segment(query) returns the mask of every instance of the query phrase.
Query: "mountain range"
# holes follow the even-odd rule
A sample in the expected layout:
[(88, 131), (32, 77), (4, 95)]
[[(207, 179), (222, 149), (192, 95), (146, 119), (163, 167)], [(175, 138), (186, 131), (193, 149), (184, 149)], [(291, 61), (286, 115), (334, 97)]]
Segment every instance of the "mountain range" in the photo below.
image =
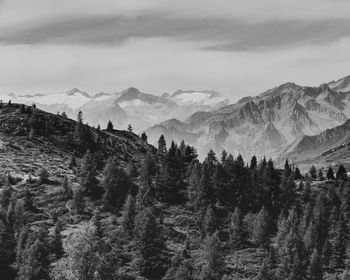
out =
[(197, 148), (199, 154), (201, 158), (212, 148), (217, 154), (224, 150), (234, 154), (240, 153), (246, 158), (254, 155), (272, 157), (282, 162), (287, 156), (297, 162), (304, 162), (311, 158), (317, 158), (321, 162), (326, 161), (321, 155), (326, 151), (343, 147), (348, 139), (348, 130), (347, 121), (350, 117), (350, 75), (338, 80), (322, 84), (316, 87), (302, 86), (289, 82), (266, 91), (256, 96), (245, 97), (232, 104), (219, 92), (211, 90), (196, 91), (192, 90), (179, 90), (171, 94), (165, 93), (160, 96), (143, 92), (132, 87), (121, 92), (109, 93), (100, 93), (93, 95), (75, 88), (67, 92), (50, 94), (22, 95), (11, 94), (0, 96), (3, 101), (10, 99), (15, 102), (29, 104), (35, 103), (39, 108), (53, 113), (64, 112), (71, 118), (75, 118), (80, 109), (83, 113), (85, 122), (95, 126), (99, 124), (104, 128), (110, 119), (116, 128), (125, 128), (130, 123), (137, 132), (145, 131), (151, 144), (156, 144), (162, 133), (168, 143), (173, 140), (177, 142), (184, 140)]
[(262, 93), (254, 97), (244, 97), (236, 103), (228, 105), (212, 111), (198, 111), (183, 121), (172, 118), (147, 129), (146, 133), (149, 137), (151, 143), (155, 143), (160, 135), (164, 135), (167, 141), (174, 140), (178, 141), (182, 139), (198, 148), (199, 155), (205, 155), (210, 148), (219, 153), (224, 149), (235, 154), (240, 153), (247, 157), (254, 154), (260, 156), (266, 155), (275, 158), (284, 158), (291, 153), (305, 141), (305, 137), (317, 135), (328, 129), (341, 125), (350, 117), (350, 75), (339, 80), (313, 87), (301, 86), (294, 83), (286, 83)]
[(136, 131), (141, 131), (159, 122), (164, 121), (169, 118), (176, 118), (183, 120), (198, 111), (209, 111), (217, 109), (229, 104), (228, 99), (224, 97), (218, 92), (209, 90), (199, 91), (188, 90), (188, 91), (179, 90), (171, 94), (165, 93), (161, 96), (141, 92), (135, 88), (131, 87), (121, 92), (109, 93), (100, 93), (93, 95), (75, 88), (66, 92), (50, 94), (18, 95), (12, 93), (0, 96), (3, 101), (11, 100), (17, 103), (22, 103), (30, 105), (34, 103), (39, 108), (52, 113), (65, 112), (68, 117), (75, 119), (80, 109), (83, 113), (85, 122), (95, 126), (99, 124), (104, 128), (109, 120), (118, 128), (126, 128), (128, 124), (132, 125)]

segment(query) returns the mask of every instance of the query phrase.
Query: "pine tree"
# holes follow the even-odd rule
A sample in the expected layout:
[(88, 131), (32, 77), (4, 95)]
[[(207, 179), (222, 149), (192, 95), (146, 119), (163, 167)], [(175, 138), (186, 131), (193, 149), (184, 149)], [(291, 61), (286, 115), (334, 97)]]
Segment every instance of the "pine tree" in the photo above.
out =
[(148, 138), (145, 132), (144, 131), (141, 135), (141, 139), (146, 142), (147, 142)]
[(254, 155), (251, 160), (250, 164), (250, 168), (252, 169), (256, 169), (257, 167), (257, 159), (255, 155)]
[(298, 180), (302, 179), (302, 176), (300, 171), (298, 167), (296, 167), (294, 173), (294, 179)]
[(124, 170), (119, 166), (119, 162), (116, 157), (111, 157), (108, 161), (103, 172), (104, 177), (103, 182), (103, 186), (105, 190), (105, 195), (104, 193), (103, 201), (105, 206), (113, 207), (117, 209), (120, 209), (124, 203), (127, 194), (130, 190), (130, 182), (128, 177)]
[(327, 177), (328, 180), (334, 180), (335, 179), (334, 174), (332, 167), (329, 167), (327, 173), (326, 177)]
[(215, 212), (212, 206), (210, 204), (207, 208), (206, 212), (203, 219), (202, 230), (202, 236), (204, 237), (208, 235), (212, 235), (215, 232), (216, 228), (217, 219), (216, 218)]
[(329, 259), (332, 254), (332, 246), (328, 239), (325, 240), (322, 250), (322, 263), (325, 270), (328, 271), (329, 269)]
[(56, 259), (56, 260), (62, 257), (64, 253), (61, 234), (62, 230), (62, 224), (60, 220), (58, 219), (54, 227), (53, 234), (51, 238), (50, 245), (51, 250), (49, 251), (54, 255), (54, 259)]
[(347, 174), (345, 169), (343, 165), (341, 164), (338, 169), (338, 170), (336, 174), (336, 178), (339, 179), (345, 179), (347, 178)]
[(96, 208), (91, 219), (91, 224), (93, 228), (95, 236), (99, 241), (103, 236), (103, 232), (101, 222), (101, 215), (99, 210), (97, 209)]
[(262, 208), (257, 215), (254, 224), (252, 239), (255, 245), (262, 246), (268, 241), (270, 236), (272, 232), (271, 231), (272, 221), (268, 213), (264, 207), (262, 207)]
[(113, 131), (114, 129), (114, 127), (111, 121), (108, 121), (107, 128), (106, 127), (107, 131)]
[(309, 174), (312, 179), (316, 179), (317, 173), (316, 169), (314, 165), (312, 165), (309, 171)]
[(243, 220), (243, 215), (240, 209), (236, 207), (234, 212), (231, 217), (231, 221), (229, 229), (230, 237), (230, 248), (237, 250), (241, 249), (245, 247), (247, 243), (248, 233), (245, 227)]
[(26, 243), (23, 260), (23, 262), (19, 268), (18, 275), (18, 279), (20, 280), (45, 279), (49, 280), (49, 247), (47, 243), (47, 231), (43, 230), (33, 236), (32, 238), (28, 238)]
[(158, 153), (159, 155), (163, 155), (163, 156), (165, 155), (167, 151), (166, 142), (164, 136), (165, 135), (161, 135), (158, 141)]
[(84, 210), (85, 206), (84, 197), (84, 190), (80, 185), (73, 193), (72, 204), (71, 209), (72, 207), (73, 212), (77, 214), (82, 214)]
[(133, 132), (133, 128), (132, 128), (131, 124), (129, 124), (127, 129), (128, 131), (128, 132), (132, 133)]
[(224, 270), (224, 266), (223, 255), (221, 244), (217, 234), (211, 236), (207, 236), (204, 242), (201, 252), (201, 261), (202, 265), (199, 277), (199, 279), (203, 280), (216, 279), (221, 279)]
[(9, 180), (7, 179), (5, 184), (3, 188), (2, 187), (1, 200), (1, 205), (3, 209), (7, 210), (7, 209), (9, 205), (11, 200), (12, 194), (13, 191), (11, 186), (10, 185)]
[(134, 197), (130, 195), (129, 194), (124, 205), (122, 213), (123, 213), (122, 218), (122, 224), (123, 228), (127, 233), (132, 234), (134, 227), (134, 223), (136, 214), (135, 201)]
[(332, 243), (332, 254), (330, 258), (330, 264), (329, 262), (330, 269), (334, 270), (339, 269), (343, 269), (345, 264), (344, 262), (346, 258), (346, 238), (345, 234), (346, 234), (345, 222), (343, 218), (341, 218), (337, 223), (336, 228), (335, 237)]
[(96, 177), (97, 175), (97, 163), (96, 156), (89, 151), (87, 151), (81, 161), (80, 166), (80, 170), (79, 175), (80, 179), (80, 183), (85, 193), (86, 194), (93, 197), (94, 198), (98, 198), (101, 192), (101, 191), (98, 184), (99, 183)]
[(24, 207), (26, 211), (30, 211), (34, 210), (34, 208), (32, 194), (29, 189), (30, 188), (26, 187), (24, 197)]
[(323, 277), (322, 259), (318, 252), (315, 248), (312, 254), (310, 263), (307, 270), (308, 279), (313, 280), (322, 280), (323, 278)]
[(161, 229), (156, 218), (154, 214), (154, 210), (152, 207), (148, 207), (139, 212), (135, 219), (135, 228), (134, 233), (135, 235), (136, 247), (139, 258), (138, 267), (140, 275), (148, 279), (161, 279), (161, 278), (165, 271), (165, 267), (163, 261), (163, 251), (165, 248), (164, 241), (162, 235)]

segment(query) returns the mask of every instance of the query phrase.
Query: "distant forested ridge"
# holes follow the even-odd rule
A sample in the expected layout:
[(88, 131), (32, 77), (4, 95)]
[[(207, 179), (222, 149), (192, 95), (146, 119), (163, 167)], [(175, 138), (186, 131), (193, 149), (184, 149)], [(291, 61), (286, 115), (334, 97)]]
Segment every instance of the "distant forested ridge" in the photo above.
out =
[(52, 115), (28, 105), (0, 104), (0, 182), (1, 188), (0, 207), (0, 278), (24, 280), (51, 279), (55, 280), (160, 279), (170, 280), (199, 279), (203, 280), (238, 279), (273, 280), (296, 279), (349, 279), (348, 264), (350, 201), (350, 186), (344, 166), (340, 165), (338, 169), (318, 170), (312, 166), (307, 174), (301, 174), (299, 168), (286, 161), (283, 169), (277, 169), (271, 159), (253, 157), (249, 160), (223, 152), (219, 156), (211, 150), (201, 163), (197, 158), (196, 149), (183, 141), (179, 144), (169, 143), (161, 135), (156, 148), (147, 144), (147, 135), (135, 135), (130, 125), (127, 131), (115, 131), (111, 122), (106, 125), (107, 129), (93, 128), (84, 123), (83, 113), (79, 113), (76, 123), (63, 115)]

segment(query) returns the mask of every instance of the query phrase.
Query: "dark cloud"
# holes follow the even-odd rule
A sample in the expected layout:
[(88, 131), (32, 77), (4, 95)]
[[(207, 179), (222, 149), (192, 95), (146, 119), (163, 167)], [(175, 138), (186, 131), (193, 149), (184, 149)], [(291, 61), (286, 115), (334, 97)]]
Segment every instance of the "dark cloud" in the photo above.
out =
[(34, 23), (30, 25), (13, 27), (0, 32), (0, 43), (9, 45), (18, 44), (38, 44), (42, 43), (63, 44), (78, 44), (107, 45), (120, 44), (129, 38), (138, 37), (145, 38), (164, 37), (182, 40), (204, 41), (210, 45), (209, 49), (230, 51), (262, 49), (272, 49), (308, 43), (313, 44), (326, 44), (350, 35), (350, 20), (324, 20), (302, 21), (290, 20), (286, 21), (278, 20), (259, 23), (249, 23), (232, 19), (173, 17), (157, 13), (150, 13), (133, 17), (119, 16), (88, 16), (46, 22)]

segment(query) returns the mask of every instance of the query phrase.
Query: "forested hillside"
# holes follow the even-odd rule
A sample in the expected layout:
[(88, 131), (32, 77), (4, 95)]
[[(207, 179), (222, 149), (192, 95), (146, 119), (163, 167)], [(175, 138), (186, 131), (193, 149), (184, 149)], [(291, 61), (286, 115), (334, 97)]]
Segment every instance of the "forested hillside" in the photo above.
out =
[(350, 187), (345, 169), (342, 165), (336, 170), (329, 169), (326, 175), (312, 167), (304, 177), (297, 168), (285, 161), (284, 170), (276, 169), (272, 160), (252, 158), (234, 157), (224, 151), (218, 156), (211, 150), (202, 162), (198, 161), (196, 149), (184, 143), (166, 143), (162, 135), (156, 148), (148, 145), (146, 133), (139, 137), (130, 131), (115, 131), (111, 122), (105, 130), (84, 125), (83, 115), (79, 113), (77, 122), (70, 120), (66, 116), (49, 114), (31, 106), (1, 103), (0, 114), (1, 167), (0, 258), (1, 279), (35, 280), (40, 279), (68, 280), (147, 279), (183, 280), (188, 279), (215, 280), (223, 279), (290, 280), (348, 279), (348, 258), (350, 203)]

